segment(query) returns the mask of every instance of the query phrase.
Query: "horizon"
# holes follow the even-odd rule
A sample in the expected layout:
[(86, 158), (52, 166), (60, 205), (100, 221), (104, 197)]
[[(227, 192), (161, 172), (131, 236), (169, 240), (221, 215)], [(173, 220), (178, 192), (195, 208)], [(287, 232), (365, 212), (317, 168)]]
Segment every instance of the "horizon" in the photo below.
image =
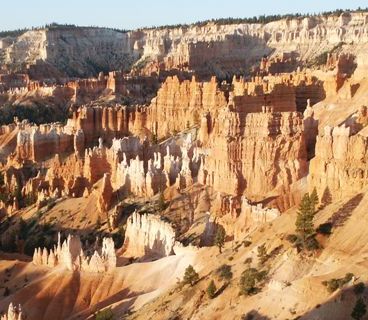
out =
[[(213, 4), (219, 0), (202, 0), (200, 4), (192, 0), (187, 0), (184, 7), (182, 2), (168, 8), (164, 0), (158, 0), (153, 9), (149, 0), (132, 3), (125, 7), (119, 0), (109, 0), (102, 3), (97, 0), (91, 0), (87, 7), (81, 7), (79, 2), (76, 6), (72, 0), (65, 0), (62, 4), (53, 2), (51, 7), (49, 0), (47, 5), (39, 6), (45, 0), (23, 4), (21, 8), (17, 8), (17, 19), (7, 14), (0, 20), (0, 31), (8, 31), (22, 29), (40, 28), (53, 23), (75, 25), (79, 27), (96, 27), (129, 30), (157, 27), (169, 25), (184, 25), (214, 19), (239, 19), (273, 15), (304, 14), (317, 15), (324, 12), (339, 10), (356, 10), (360, 8), (366, 8), (368, 4), (364, 1), (354, 0), (349, 2), (348, 6), (342, 1), (326, 1), (322, 3), (316, 3), (312, 6), (310, 1), (303, 0), (290, 5), (290, 1), (281, 0), (276, 4), (270, 0), (264, 0), (263, 5), (245, 4), (238, 0), (231, 0), (226, 3), (234, 6), (228, 5), (225, 9), (221, 4), (217, 7)], [(4, 11), (9, 12), (13, 9), (10, 4), (4, 4)], [(65, 11), (71, 8), (68, 4), (73, 4), (75, 9), (73, 12)], [(191, 10), (195, 4), (196, 10), (195, 14)], [(117, 9), (112, 9), (114, 3)], [(244, 10), (244, 14), (238, 13)], [(101, 15), (105, 19), (100, 19)], [(161, 14), (162, 10), (165, 14)], [(137, 17), (136, 13), (140, 13)]]

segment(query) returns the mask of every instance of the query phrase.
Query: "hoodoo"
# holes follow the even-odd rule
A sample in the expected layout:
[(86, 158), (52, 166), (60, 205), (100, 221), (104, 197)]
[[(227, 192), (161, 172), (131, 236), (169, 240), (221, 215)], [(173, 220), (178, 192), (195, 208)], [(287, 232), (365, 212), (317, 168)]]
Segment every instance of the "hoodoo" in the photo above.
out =
[[(319, 14), (302, 13), (278, 15), (276, 11), (289, 11), (280, 1), (273, 16), (215, 19), (189, 24), (124, 30), (106, 27), (90, 27), (53, 23), (44, 26), (8, 31), (11, 25), (28, 25), (27, 21), (16, 22), (21, 17), (34, 16), (40, 25), (51, 18), (53, 8), (26, 3), (15, 10), (5, 0), (0, 5), (0, 137), (0, 320), (126, 319), (130, 320), (155, 319), (363, 319), (367, 316), (368, 248), (367, 218), (368, 194), (368, 58), (368, 9), (333, 10)], [(132, 11), (135, 4), (91, 1), (81, 10), (81, 3), (65, 0), (58, 16), (67, 8), (95, 21), (93, 25), (108, 25), (121, 20), (128, 28), (129, 14), (142, 26), (143, 17), (154, 17), (157, 24), (164, 24), (167, 17), (174, 21), (177, 14), (212, 12), (203, 1), (186, 0), (185, 9), (164, 2), (139, 0), (140, 15)], [(270, 0), (246, 4), (230, 0), (217, 5), (224, 16), (251, 14), (254, 6), (274, 8)], [(322, 12), (328, 4), (308, 4), (311, 12)]]

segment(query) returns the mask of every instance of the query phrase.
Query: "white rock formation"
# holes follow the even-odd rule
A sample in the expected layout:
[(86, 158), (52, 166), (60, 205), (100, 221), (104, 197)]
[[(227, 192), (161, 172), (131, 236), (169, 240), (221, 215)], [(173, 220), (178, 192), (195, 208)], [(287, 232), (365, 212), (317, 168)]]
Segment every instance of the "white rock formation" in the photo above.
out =
[(25, 318), (20, 305), (16, 306), (13, 305), (13, 303), (10, 303), (8, 309), (7, 313), (1, 316), (0, 315), (0, 320), (24, 320)]
[(164, 221), (158, 216), (150, 214), (145, 214), (141, 215), (135, 211), (128, 219), (127, 223), (127, 227), (125, 235), (124, 247), (124, 255), (128, 257), (134, 257), (138, 258), (147, 257), (164, 257), (173, 254), (173, 249), (175, 242), (175, 232), (173, 228), (169, 223)]
[(78, 236), (69, 235), (61, 245), (60, 234), (59, 232), (58, 244), (49, 252), (45, 247), (44, 249), (36, 248), (33, 257), (33, 264), (37, 265), (41, 265), (49, 267), (53, 267), (60, 266), (70, 271), (101, 272), (108, 272), (114, 270), (116, 266), (116, 257), (113, 240), (110, 238), (105, 238), (103, 239), (101, 252), (95, 251), (91, 258), (85, 256), (80, 239)]

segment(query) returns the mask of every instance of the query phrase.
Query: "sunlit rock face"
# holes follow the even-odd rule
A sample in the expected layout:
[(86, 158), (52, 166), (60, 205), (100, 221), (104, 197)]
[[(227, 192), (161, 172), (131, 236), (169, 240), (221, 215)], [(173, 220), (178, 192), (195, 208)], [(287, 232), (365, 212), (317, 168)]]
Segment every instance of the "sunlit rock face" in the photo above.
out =
[(7, 311), (4, 315), (0, 316), (0, 320), (25, 320), (26, 318), (24, 314), (20, 305), (18, 306), (14, 306), (13, 303), (10, 303)]
[[(146, 29), (123, 32), (101, 28), (50, 28), (29, 31), (18, 37), (5, 41), (0, 49), (3, 53), (5, 63), (12, 63), (20, 65), (24, 63), (31, 65), (33, 76), (43, 76), (43, 69), (56, 75), (90, 76), (98, 72), (96, 66), (108, 70), (133, 70), (133, 74), (148, 75), (171, 71), (192, 72), (204, 77), (215, 75), (223, 78), (246, 71), (265, 56), (271, 55), (269, 61), (264, 61), (262, 69), (274, 73), (282, 71), (292, 71), (283, 67), (282, 61), (292, 54), (305, 61), (311, 60), (315, 57), (343, 42), (348, 45), (352, 54), (357, 48), (350, 44), (368, 44), (368, 38), (365, 30), (367, 23), (367, 13), (346, 13), (340, 16), (316, 16), (303, 19), (285, 19), (264, 24), (222, 24), (209, 23), (199, 26), (186, 26), (174, 28)], [(110, 81), (110, 88), (114, 81)]]
[(315, 186), (322, 202), (336, 200), (347, 194), (360, 192), (364, 187), (368, 185), (368, 140), (364, 132), (352, 135), (351, 128), (343, 126), (337, 127), (325, 127), (324, 131), (317, 137), (316, 150), (316, 157), (311, 160), (310, 169), (310, 173), (308, 177), (308, 183), (311, 191)]
[(140, 215), (139, 213), (135, 212), (129, 218), (127, 222), (127, 227), (125, 235), (125, 240), (123, 248), (125, 250), (124, 255), (128, 257), (142, 258), (147, 257), (164, 257), (173, 254), (173, 250), (175, 242), (175, 231), (169, 223), (164, 221), (158, 216), (147, 214)]
[(45, 247), (44, 249), (38, 248), (35, 251), (33, 257), (33, 264), (51, 268), (60, 267), (70, 271), (96, 272), (99, 273), (110, 272), (114, 270), (116, 266), (116, 257), (114, 243), (111, 238), (103, 238), (101, 251), (95, 251), (91, 257), (86, 257), (83, 251), (81, 242), (78, 236), (69, 235), (65, 241), (61, 244), (60, 235), (59, 233), (58, 245), (55, 248), (49, 251)]

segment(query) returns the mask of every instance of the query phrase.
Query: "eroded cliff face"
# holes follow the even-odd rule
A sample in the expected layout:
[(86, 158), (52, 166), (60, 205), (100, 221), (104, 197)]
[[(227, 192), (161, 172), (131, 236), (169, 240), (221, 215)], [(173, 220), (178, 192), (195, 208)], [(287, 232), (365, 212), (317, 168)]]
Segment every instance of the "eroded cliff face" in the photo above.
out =
[(286, 196), (290, 190), (290, 185), (307, 175), (307, 161), (306, 148), (302, 125), (302, 118), (300, 114), (288, 112), (283, 113), (275, 112), (265, 107), (262, 113), (249, 113), (242, 123), (238, 114), (226, 108), (221, 112), (211, 134), (208, 139), (208, 156), (204, 159), (203, 174), (201, 174), (204, 183), (218, 191), (235, 195), (246, 195), (251, 201), (260, 201), (269, 197)]
[(147, 214), (141, 214), (134, 212), (129, 218), (127, 222), (127, 226), (123, 248), (124, 256), (138, 258), (158, 258), (168, 256), (174, 253), (175, 236), (175, 232), (170, 223), (164, 221), (158, 216)]
[(368, 156), (367, 152), (368, 148), (368, 139), (364, 132), (352, 135), (350, 127), (340, 126), (342, 127), (326, 127), (324, 131), (317, 137), (316, 150), (316, 157), (311, 160), (310, 171), (308, 178), (309, 188), (312, 190), (315, 186), (323, 204), (327, 204), (335, 200), (341, 199), (344, 195), (352, 193), (359, 193), (368, 183)]
[(15, 39), (14, 43), (4, 49), (4, 64), (25, 64), (38, 65), (43, 68), (42, 62), (49, 64), (64, 75), (75, 76), (89, 76), (98, 73), (100, 69), (109, 70), (118, 70), (122, 68), (129, 69), (134, 59), (137, 59), (137, 54), (134, 49), (134, 34), (129, 34), (101, 28), (63, 28), (51, 29), (53, 28), (34, 31), (29, 31)]
[[(341, 43), (345, 43), (344, 50), (355, 53), (356, 49), (351, 43), (362, 45), (368, 44), (367, 27), (367, 13), (345, 13), (340, 16), (316, 16), (303, 19), (286, 19), (265, 24), (244, 24), (218, 25), (211, 23), (205, 25), (174, 28), (146, 29), (124, 33), (101, 28), (64, 28), (30, 31), (15, 39), (13, 44), (5, 45), (3, 49), (5, 53), (5, 64), (11, 62), (36, 64), (37, 60), (44, 61), (68, 74), (86, 75), (95, 72), (96, 66), (109, 70), (130, 69), (134, 64), (133, 73), (149, 75), (153, 72), (173, 72), (177, 71), (192, 72), (204, 76), (216, 75), (220, 77), (226, 77), (246, 72), (266, 55), (282, 57), (286, 53), (292, 53), (303, 62), (311, 59)], [(67, 55), (62, 54), (66, 51)]]

